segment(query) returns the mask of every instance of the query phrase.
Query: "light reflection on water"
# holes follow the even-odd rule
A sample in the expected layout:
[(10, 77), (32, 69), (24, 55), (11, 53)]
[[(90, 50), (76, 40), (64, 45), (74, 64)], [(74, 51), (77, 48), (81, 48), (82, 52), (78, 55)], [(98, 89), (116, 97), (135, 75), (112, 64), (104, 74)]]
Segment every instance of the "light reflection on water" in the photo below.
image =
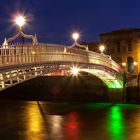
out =
[(42, 117), (41, 117), (39, 109), (35, 107), (31, 104), (29, 104), (27, 108), (27, 121), (28, 119), (27, 127), (29, 131), (34, 132), (39, 132), (41, 128)]
[(54, 139), (61, 140), (63, 137), (63, 117), (58, 115), (48, 115), (47, 118), (49, 126), (50, 126), (49, 131), (49, 137), (50, 139)]
[(24, 114), (25, 112), (25, 125), (27, 132), (26, 130), (26, 134), (25, 139), (30, 140), (36, 140), (43, 139), (48, 137), (48, 134), (45, 132), (43, 123), (44, 123), (42, 119), (42, 116), (41, 116), (39, 108), (36, 103), (34, 104), (30, 103), (26, 105), (26, 108)]
[(93, 103), (85, 104), (78, 104), (65, 103), (67, 104), (57, 103), (39, 102), (39, 104), (36, 102), (27, 102), (23, 101), (14, 102), (10, 102), (0, 102), (0, 112), (2, 112), (0, 116), (0, 139), (27, 140), (90, 140), (94, 139), (99, 140), (140, 140), (140, 106), (136, 105), (127, 105), (97, 104)]
[(134, 112), (131, 114), (130, 115), (131, 118), (128, 118), (131, 120), (129, 121), (128, 122), (129, 127), (128, 132), (132, 132), (130, 133), (128, 133), (128, 134), (130, 138), (130, 139), (135, 140), (139, 140), (140, 138), (140, 108), (135, 109), (137, 110), (134, 109)]
[(109, 110), (108, 115), (108, 126), (107, 124), (109, 132), (111, 135), (111, 139), (116, 140), (125, 140), (125, 127), (123, 115), (122, 111), (120, 106), (114, 106), (116, 105), (112, 106)]
[(65, 126), (65, 139), (68, 140), (80, 140), (80, 135), (79, 130), (80, 132), (80, 126), (78, 125), (80, 125), (78, 120), (79, 116), (79, 114), (75, 112), (70, 112), (70, 113), (66, 115), (66, 119), (64, 124)]

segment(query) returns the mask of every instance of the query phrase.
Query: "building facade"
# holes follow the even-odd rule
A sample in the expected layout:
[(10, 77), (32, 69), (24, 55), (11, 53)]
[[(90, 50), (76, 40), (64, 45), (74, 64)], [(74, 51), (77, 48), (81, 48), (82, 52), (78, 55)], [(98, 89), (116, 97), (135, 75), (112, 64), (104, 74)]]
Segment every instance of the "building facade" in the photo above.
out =
[(121, 65), (126, 71), (133, 73), (138, 73), (140, 70), (140, 29), (120, 29), (122, 30), (118, 30), (107, 33), (104, 33), (100, 35), (100, 43), (104, 45), (106, 48), (106, 53), (111, 56), (111, 58)]
[(90, 51), (99, 52), (99, 42), (81, 42), (80, 44), (87, 46), (88, 46), (88, 48)]

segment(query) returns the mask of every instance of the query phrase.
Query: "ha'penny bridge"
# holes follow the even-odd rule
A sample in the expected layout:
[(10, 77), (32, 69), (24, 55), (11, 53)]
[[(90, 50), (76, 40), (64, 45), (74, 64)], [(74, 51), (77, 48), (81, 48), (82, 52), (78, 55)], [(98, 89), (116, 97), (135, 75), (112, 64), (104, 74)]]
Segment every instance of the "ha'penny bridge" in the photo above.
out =
[(50, 44), (39, 44), (35, 45), (31, 44), (19, 44), (15, 45), (9, 45), (5, 48), (0, 48), (0, 85), (1, 89), (3, 89), (7, 87), (12, 86), (15, 84), (34, 78), (38, 76), (42, 76), (53, 72), (66, 70), (70, 72), (71, 68), (75, 66), (79, 68), (79, 71), (84, 71), (92, 74), (103, 80), (108, 87), (121, 88), (123, 85), (123, 72), (118, 64), (114, 62), (111, 58), (105, 55), (99, 54), (94, 52), (82, 50), (82, 49), (69, 48), (65, 46), (56, 45)]
[[(123, 88), (124, 84), (124, 72), (120, 66), (116, 62), (112, 60), (110, 56), (106, 55), (103, 53), (98, 53), (90, 51), (89, 51), (87, 46), (82, 45), (78, 44), (76, 38), (74, 44), (70, 46), (59, 45), (55, 44), (47, 44), (39, 43), (35, 34), (35, 36), (31, 35), (27, 35), (22, 32), (22, 29), (20, 25), (19, 31), (16, 35), (8, 39), (5, 39), (4, 43), (0, 46), (0, 90), (4, 90), (10, 87), (20, 83), (37, 77), (40, 76), (48, 75), (50, 73), (57, 72), (61, 72), (65, 71), (69, 76), (71, 69), (76, 66), (79, 70), (79, 72), (86, 72), (91, 74), (99, 78), (106, 84), (108, 88)], [(30, 43), (20, 43), (12, 44), (12, 40), (13, 42), (17, 37), (21, 36), (28, 39), (30, 39), (33, 41)], [(76, 45), (79, 48), (75, 48)]]

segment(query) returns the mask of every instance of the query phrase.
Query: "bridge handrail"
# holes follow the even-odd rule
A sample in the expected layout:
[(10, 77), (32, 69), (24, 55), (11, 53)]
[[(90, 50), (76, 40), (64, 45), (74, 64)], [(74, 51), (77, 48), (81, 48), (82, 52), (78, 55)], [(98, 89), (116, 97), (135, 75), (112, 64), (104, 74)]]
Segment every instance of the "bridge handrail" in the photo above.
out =
[[(87, 51), (83, 49), (75, 48), (68, 48), (67, 46), (54, 44), (39, 43), (38, 45), (35, 45), (28, 43), (24, 44), (14, 44), (8, 45), (8, 48), (0, 48), (0, 57), (5, 56), (5, 57), (8, 56), (25, 55), (33, 56), (33, 57), (37, 55), (48, 55), (46, 54), (52, 55), (50, 54), (56, 55), (60, 55), (71, 56), (69, 57), (77, 60), (74, 61), (81, 62), (79, 61), (84, 61), (88, 63), (97, 63), (96, 61), (100, 62), (101, 64), (109, 67), (119, 72), (122, 71), (122, 70), (118, 64), (114, 61), (112, 60), (110, 56), (103, 54), (91, 51)], [(15, 52), (13, 51), (15, 50), (18, 52)], [(13, 54), (12, 54), (13, 52), (15, 53)], [(68, 58), (66, 57), (65, 57), (66, 59)], [(61, 57), (61, 59), (60, 62), (62, 59)], [(35, 60), (38, 61), (40, 60)], [(3, 59), (2, 57), (1, 59)], [(20, 47), (21, 46), (23, 47)], [(18, 53), (20, 54), (17, 54)], [(73, 57), (74, 55), (74, 58)], [(4, 64), (3, 65), (4, 67)]]

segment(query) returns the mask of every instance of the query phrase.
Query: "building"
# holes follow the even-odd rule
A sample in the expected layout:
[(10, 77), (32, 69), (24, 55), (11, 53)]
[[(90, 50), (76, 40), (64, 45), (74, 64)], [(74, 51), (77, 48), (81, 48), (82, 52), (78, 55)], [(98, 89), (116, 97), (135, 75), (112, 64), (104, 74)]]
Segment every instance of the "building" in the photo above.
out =
[(89, 51), (99, 52), (99, 42), (81, 42), (80, 44), (87, 46), (88, 46)]
[(106, 49), (106, 53), (109, 55), (111, 55), (111, 58), (121, 65), (127, 71), (133, 73), (138, 73), (140, 70), (140, 29), (120, 29), (122, 30), (118, 30), (107, 33), (104, 33), (100, 35), (100, 43), (104, 45), (105, 45)]

